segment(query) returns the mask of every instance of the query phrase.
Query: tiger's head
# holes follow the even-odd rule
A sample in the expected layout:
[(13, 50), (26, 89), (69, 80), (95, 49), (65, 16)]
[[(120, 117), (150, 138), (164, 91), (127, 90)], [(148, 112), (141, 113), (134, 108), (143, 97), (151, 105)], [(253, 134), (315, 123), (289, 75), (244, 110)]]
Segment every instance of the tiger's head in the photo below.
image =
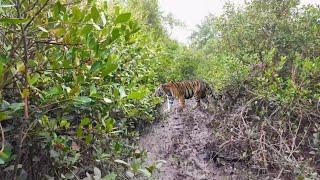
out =
[(157, 96), (165, 96), (164, 85), (162, 84), (158, 86), (155, 91), (154, 95)]

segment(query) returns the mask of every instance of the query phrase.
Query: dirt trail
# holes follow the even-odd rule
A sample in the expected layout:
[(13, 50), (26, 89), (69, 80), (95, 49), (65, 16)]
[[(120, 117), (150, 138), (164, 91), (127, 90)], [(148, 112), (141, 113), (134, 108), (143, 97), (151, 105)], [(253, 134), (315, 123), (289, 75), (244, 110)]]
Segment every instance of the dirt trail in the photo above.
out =
[[(168, 162), (162, 166), (161, 169), (153, 174), (153, 179), (162, 180), (177, 180), (194, 179), (201, 180), (224, 179), (235, 179), (231, 174), (221, 170), (215, 166), (209, 155), (206, 145), (212, 141), (212, 129), (207, 126), (213, 119), (213, 116), (203, 111), (197, 110), (191, 110), (192, 105), (191, 100), (187, 102), (187, 106), (185, 110), (178, 114), (174, 112), (165, 113), (166, 118), (163, 120), (153, 125), (149, 131), (140, 138), (140, 148), (148, 151), (148, 159), (151, 161), (162, 159)], [(178, 104), (175, 101), (174, 108), (178, 108)]]

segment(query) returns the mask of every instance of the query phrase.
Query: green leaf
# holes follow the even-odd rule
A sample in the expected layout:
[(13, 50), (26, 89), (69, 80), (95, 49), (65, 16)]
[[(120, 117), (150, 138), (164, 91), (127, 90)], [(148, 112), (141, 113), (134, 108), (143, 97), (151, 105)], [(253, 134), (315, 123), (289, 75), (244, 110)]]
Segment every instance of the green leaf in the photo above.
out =
[(72, 8), (72, 12), (73, 18), (76, 22), (78, 19), (78, 21), (82, 19), (83, 15), (81, 12), (81, 11), (78, 6), (73, 6)]
[(141, 91), (143, 90), (139, 91), (138, 91), (130, 93), (127, 98), (130, 99), (134, 99), (139, 100), (143, 98), (144, 96), (145, 98), (146, 92), (147, 91)]
[(80, 125), (83, 126), (90, 124), (90, 119), (88, 118), (83, 118), (81, 121)]
[(37, 73), (36, 73), (31, 76), (30, 74), (28, 77), (28, 83), (31, 85), (35, 84), (40, 78), (40, 75)]
[(102, 61), (98, 61), (94, 62), (90, 69), (91, 72), (94, 72), (98, 70), (102, 67)]
[(109, 132), (111, 132), (114, 126), (114, 120), (110, 118), (111, 119), (107, 119), (105, 122), (106, 131)]
[(92, 99), (86, 96), (81, 96), (77, 97), (73, 100), (76, 102), (80, 104), (85, 104), (89, 103), (93, 101)]
[(95, 23), (100, 17), (99, 12), (97, 8), (95, 7), (97, 6), (93, 6), (91, 9), (91, 17), (94, 21)]
[(0, 8), (5, 8), (14, 7), (16, 5), (6, 5), (2, 4), (4, 5), (0, 5)]
[(116, 28), (112, 30), (112, 41), (114, 41), (120, 37), (120, 32), (119, 28)]
[(49, 31), (44, 28), (40, 26), (38, 28), (42, 31), (48, 33)]
[(115, 180), (117, 176), (116, 174), (112, 172), (113, 173), (110, 173), (101, 179), (106, 180)]
[(69, 129), (70, 123), (69, 124), (68, 120), (64, 119), (60, 121), (60, 127), (62, 127), (63, 129), (63, 127), (67, 129), (68, 127)]
[(102, 74), (104, 77), (108, 75), (112, 72), (116, 70), (118, 66), (118, 65), (113, 63), (110, 61), (109, 61), (103, 66), (102, 73)]
[(91, 33), (93, 28), (92, 25), (86, 25), (86, 27), (85, 25), (81, 31), (81, 34), (86, 37), (88, 37), (89, 33)]
[(92, 96), (96, 94), (97, 92), (97, 90), (95, 86), (93, 85), (91, 85), (90, 88), (90, 96)]
[(122, 160), (118, 159), (114, 161), (114, 162), (128, 166), (130, 165), (126, 162)]
[(4, 163), (8, 162), (10, 160), (11, 154), (11, 150), (9, 148), (5, 147), (3, 152), (0, 152), (0, 160), (1, 160), (0, 164), (3, 162)]
[(4, 112), (0, 112), (0, 121), (7, 120), (7, 119), (11, 119), (12, 117), (10, 112), (8, 111), (2, 111)]
[(121, 99), (127, 96), (123, 87), (121, 86), (119, 89), (120, 97)]
[(17, 111), (23, 109), (24, 105), (24, 103), (13, 103), (9, 105), (9, 108), (13, 111)]
[(124, 14), (120, 14), (119, 17), (118, 15), (115, 21), (116, 25), (118, 23), (123, 23), (128, 21), (131, 17), (131, 13), (122, 13)]
[(27, 22), (28, 20), (29, 19), (19, 18), (0, 18), (0, 23), (16, 24), (23, 23)]

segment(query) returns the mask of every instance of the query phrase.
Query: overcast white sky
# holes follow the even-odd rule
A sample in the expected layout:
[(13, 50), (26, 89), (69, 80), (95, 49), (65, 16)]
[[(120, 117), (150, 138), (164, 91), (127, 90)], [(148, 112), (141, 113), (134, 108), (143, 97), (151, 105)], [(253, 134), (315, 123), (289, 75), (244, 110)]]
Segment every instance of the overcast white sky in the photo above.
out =
[[(204, 17), (211, 13), (215, 15), (219, 15), (222, 12), (224, 4), (227, 2), (233, 2), (236, 4), (240, 5), (240, 6), (244, 4), (245, 0), (159, 0), (160, 6), (162, 11), (166, 13), (172, 13), (175, 18), (185, 23), (186, 27), (182, 28), (174, 28), (171, 32), (171, 37), (183, 43), (188, 43), (188, 36), (190, 36), (193, 30), (195, 30), (197, 24), (200, 24)], [(299, 0), (303, 4), (320, 4), (320, 0)]]

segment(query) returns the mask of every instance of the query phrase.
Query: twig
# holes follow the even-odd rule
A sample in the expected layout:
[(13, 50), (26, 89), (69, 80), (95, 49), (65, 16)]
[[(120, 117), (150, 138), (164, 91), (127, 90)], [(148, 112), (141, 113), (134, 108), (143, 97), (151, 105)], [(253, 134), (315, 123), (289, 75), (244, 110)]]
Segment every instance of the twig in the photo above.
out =
[(2, 141), (2, 146), (0, 152), (1, 154), (4, 150), (5, 144), (5, 140), (4, 131), (2, 126), (0, 122), (0, 126)]
[(74, 43), (75, 44), (69, 43), (62, 43), (51, 41), (34, 41), (34, 43), (41, 44), (46, 44), (55, 45), (70, 46), (77, 46), (84, 45), (82, 44), (78, 43), (80, 44)]
[(26, 30), (33, 21), (41, 12), (47, 5), (49, 1), (50, 0), (46, 0), (46, 1), (35, 14), (31, 19), (24, 27), (23, 29)]

